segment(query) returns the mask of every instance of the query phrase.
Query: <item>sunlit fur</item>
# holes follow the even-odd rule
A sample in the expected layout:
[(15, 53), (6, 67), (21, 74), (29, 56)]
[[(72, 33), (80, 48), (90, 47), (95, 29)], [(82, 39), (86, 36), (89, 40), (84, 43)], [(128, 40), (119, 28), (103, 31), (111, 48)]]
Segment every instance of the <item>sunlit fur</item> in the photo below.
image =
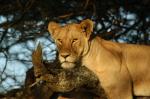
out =
[[(150, 47), (148, 46), (141, 45), (123, 44), (104, 40), (97, 36), (93, 38), (90, 38), (92, 32), (93, 26), (93, 22), (90, 20), (85, 20), (78, 24), (70, 24), (63, 26), (63, 27), (56, 23), (52, 22), (49, 23), (48, 29), (56, 43), (58, 47), (59, 54), (59, 58), (63, 68), (67, 69), (75, 67), (76, 65), (79, 61), (85, 66), (96, 74), (101, 82), (101, 84), (105, 91), (108, 96), (108, 99), (133, 99), (133, 94), (136, 96), (150, 96)], [(66, 59), (61, 55), (69, 55)]]

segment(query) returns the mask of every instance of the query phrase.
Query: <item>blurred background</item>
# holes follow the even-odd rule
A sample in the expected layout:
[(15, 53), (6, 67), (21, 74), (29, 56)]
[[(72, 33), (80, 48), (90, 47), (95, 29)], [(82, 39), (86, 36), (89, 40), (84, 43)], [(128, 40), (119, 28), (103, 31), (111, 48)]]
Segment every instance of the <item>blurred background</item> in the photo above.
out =
[(0, 93), (4, 93), (10, 90), (20, 88), (24, 86), (25, 76), (26, 78), (26, 73), (32, 66), (32, 62), (31, 58), (32, 52), (35, 48), (39, 41), (42, 43), (44, 59), (51, 62), (55, 59), (56, 55), (56, 47), (47, 30), (47, 26), (49, 21), (55, 21), (63, 24), (75, 22), (79, 22), (84, 19), (88, 18), (93, 20), (95, 25), (94, 32), (100, 36), (105, 39), (110, 40), (117, 42), (123, 42), (130, 43), (143, 44), (150, 45), (150, 0), (0, 0)]

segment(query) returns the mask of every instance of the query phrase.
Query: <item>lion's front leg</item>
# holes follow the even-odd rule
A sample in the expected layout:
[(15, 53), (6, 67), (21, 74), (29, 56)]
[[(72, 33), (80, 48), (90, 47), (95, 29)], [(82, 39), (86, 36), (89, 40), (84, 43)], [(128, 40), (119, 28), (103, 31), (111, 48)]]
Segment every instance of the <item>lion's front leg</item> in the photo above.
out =
[(123, 84), (125, 85), (121, 84), (121, 85), (116, 83), (115, 85), (112, 85), (104, 88), (104, 90), (105, 90), (108, 97), (108, 99), (133, 99), (133, 97), (131, 87), (129, 84), (127, 87), (127, 84)]
[(108, 99), (133, 99), (133, 97), (132, 84), (130, 76), (126, 68), (127, 67), (122, 67), (122, 70), (118, 72), (114, 71), (107, 71), (100, 76), (102, 77), (98, 78), (101, 80), (101, 83), (108, 97)]

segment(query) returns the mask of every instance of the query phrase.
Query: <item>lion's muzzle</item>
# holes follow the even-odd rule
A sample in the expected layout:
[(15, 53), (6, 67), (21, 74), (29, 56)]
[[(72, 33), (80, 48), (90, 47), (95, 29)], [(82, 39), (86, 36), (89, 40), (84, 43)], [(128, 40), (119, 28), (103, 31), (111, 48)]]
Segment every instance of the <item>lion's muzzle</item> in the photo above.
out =
[(71, 55), (72, 54), (66, 53), (60, 53), (59, 55), (59, 59), (61, 63), (61, 67), (65, 69), (70, 69), (75, 67), (76, 63), (76, 58)]

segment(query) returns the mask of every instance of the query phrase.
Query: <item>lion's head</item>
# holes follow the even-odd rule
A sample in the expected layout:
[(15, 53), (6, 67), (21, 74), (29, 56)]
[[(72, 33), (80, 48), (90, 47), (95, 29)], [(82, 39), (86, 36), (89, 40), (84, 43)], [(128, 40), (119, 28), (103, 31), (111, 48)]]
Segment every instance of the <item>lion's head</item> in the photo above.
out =
[(85, 55), (88, 51), (89, 47), (89, 42), (90, 36), (93, 30), (93, 22), (91, 20), (87, 19), (78, 24), (74, 23), (72, 24), (68, 24), (64, 26), (60, 26), (59, 24), (54, 22), (50, 22), (48, 26), (48, 30), (50, 33), (52, 37), (55, 41), (56, 44), (58, 48), (59, 55), (59, 59), (61, 63), (62, 68), (68, 69), (71, 68), (75, 67), (76, 63), (78, 63), (81, 57)]

